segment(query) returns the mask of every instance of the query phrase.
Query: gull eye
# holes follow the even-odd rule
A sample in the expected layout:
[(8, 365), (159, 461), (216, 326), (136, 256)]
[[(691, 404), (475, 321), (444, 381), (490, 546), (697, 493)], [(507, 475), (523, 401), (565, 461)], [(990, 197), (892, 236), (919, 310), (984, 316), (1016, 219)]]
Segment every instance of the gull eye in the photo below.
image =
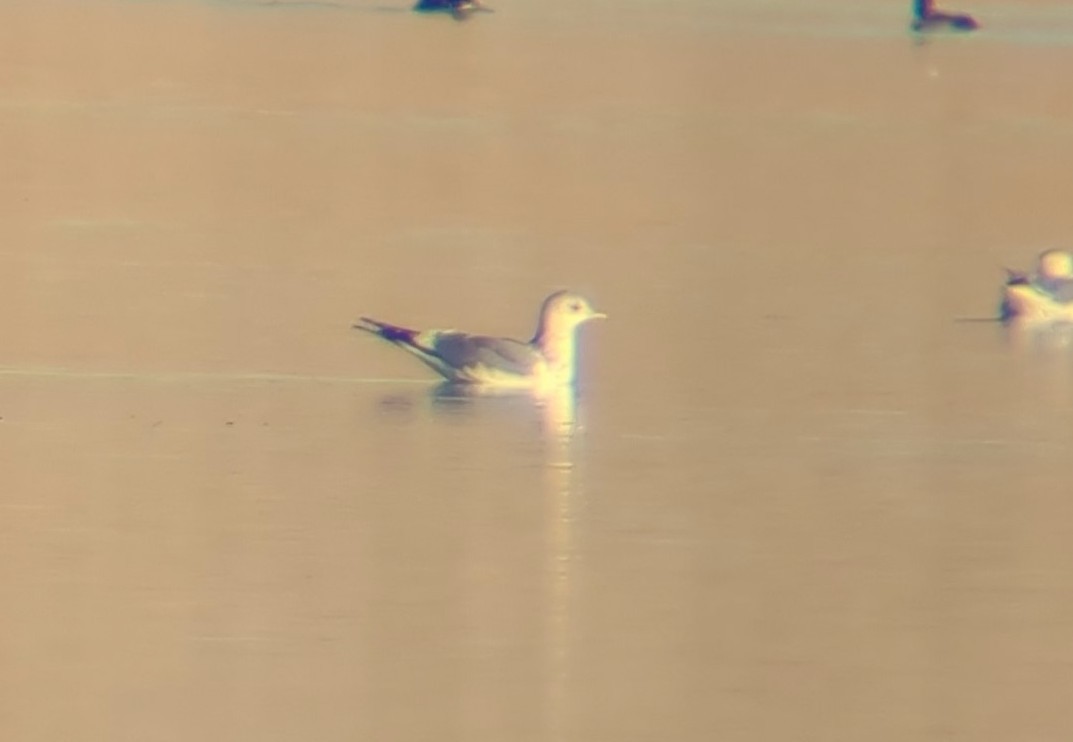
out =
[(582, 311), (582, 306), (580, 302), (574, 301), (569, 306), (570, 311), (576, 313)]

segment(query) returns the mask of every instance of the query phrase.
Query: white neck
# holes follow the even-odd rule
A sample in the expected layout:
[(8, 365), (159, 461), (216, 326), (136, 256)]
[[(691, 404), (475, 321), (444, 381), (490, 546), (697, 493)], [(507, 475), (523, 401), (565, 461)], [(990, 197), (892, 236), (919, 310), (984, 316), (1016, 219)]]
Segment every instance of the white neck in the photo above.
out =
[(564, 381), (572, 381), (575, 369), (576, 341), (576, 327), (563, 328), (559, 327), (543, 327), (531, 342), (539, 348), (549, 365), (549, 370), (558, 378)]

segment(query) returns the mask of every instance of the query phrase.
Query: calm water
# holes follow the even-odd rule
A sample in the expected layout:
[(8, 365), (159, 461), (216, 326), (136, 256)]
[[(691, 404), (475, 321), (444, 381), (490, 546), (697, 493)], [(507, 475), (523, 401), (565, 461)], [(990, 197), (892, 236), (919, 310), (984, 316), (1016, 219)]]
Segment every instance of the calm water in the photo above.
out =
[[(464, 24), (405, 12), (405, 3), (287, 4), (41, 0), (0, 6), (0, 328), (0, 738), (23, 741), (280, 740), (1066, 740), (1073, 734), (1072, 574), (1073, 341), (1057, 333), (1023, 337), (974, 318), (994, 316), (1002, 265), (1029, 266), (1040, 248), (1071, 244), (1073, 18), (1059, 3), (952, 3), (983, 18), (985, 34), (912, 43), (903, 6), (735, 2), (492, 2), (498, 12)], [(611, 320), (586, 327), (579, 397), (444, 396), (414, 359), (348, 329), (358, 315), (528, 337), (542, 296), (564, 285), (583, 291)]]

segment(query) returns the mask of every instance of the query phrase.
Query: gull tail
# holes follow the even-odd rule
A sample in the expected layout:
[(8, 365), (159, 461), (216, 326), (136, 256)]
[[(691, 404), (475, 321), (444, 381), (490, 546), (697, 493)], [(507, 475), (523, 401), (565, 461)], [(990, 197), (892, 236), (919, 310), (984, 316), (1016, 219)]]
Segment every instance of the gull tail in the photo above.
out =
[(442, 376), (448, 379), (454, 378), (454, 370), (438, 354), (433, 347), (429, 347), (429, 335), (434, 339), (437, 333), (433, 331), (424, 332), (390, 324), (366, 317), (361, 317), (358, 323), (353, 324), (353, 328), (370, 333), (412, 354)]

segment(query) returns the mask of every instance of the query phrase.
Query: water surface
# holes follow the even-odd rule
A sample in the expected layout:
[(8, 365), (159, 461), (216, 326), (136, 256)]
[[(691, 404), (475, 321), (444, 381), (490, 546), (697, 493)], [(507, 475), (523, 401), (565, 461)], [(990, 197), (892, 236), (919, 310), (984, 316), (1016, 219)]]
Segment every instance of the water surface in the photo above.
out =
[[(414, 15), (389, 3), (38, 2), (0, 7), (0, 271), (0, 457), (5, 484), (0, 495), (0, 736), (14, 740), (949, 740), (1068, 739), (1071, 666), (1070, 339), (1062, 334), (1024, 335), (958, 319), (994, 316), (1002, 265), (1028, 266), (1041, 248), (1069, 244), (1069, 173), (1073, 171), (1073, 19), (1056, 3), (958, 5), (986, 22), (981, 35), (913, 42), (902, 6), (721, 2), (538, 3), (506, 0), (470, 23)], [(358, 315), (528, 337), (542, 296), (567, 285), (583, 292), (612, 319), (585, 328), (580, 394), (542, 399), (444, 395), (414, 359), (348, 329)]]

